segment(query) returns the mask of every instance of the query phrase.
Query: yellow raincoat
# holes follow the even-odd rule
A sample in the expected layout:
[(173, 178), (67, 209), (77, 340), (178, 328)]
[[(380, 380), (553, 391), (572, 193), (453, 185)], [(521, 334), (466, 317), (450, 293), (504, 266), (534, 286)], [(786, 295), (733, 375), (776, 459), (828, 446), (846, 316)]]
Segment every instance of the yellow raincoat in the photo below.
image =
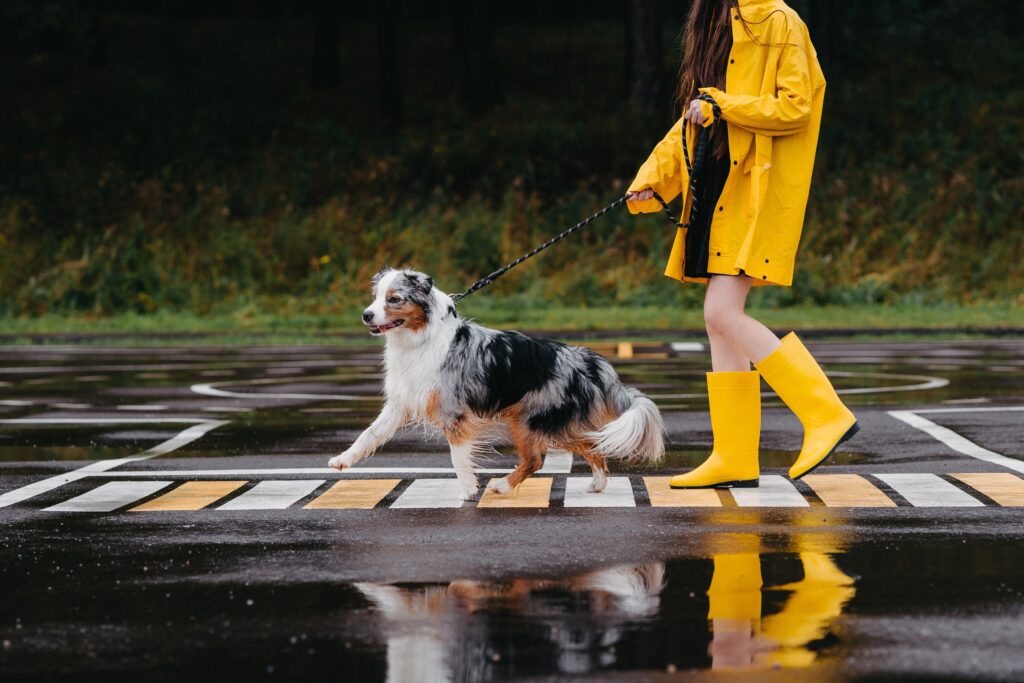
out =
[[(725, 92), (713, 87), (699, 87), (719, 104), (722, 118), (728, 125), (728, 139), (732, 165), (711, 223), (708, 272), (730, 274), (743, 272), (755, 279), (755, 285), (791, 285), (809, 189), (821, 118), (825, 81), (805, 24), (795, 12), (781, 0), (739, 0), (739, 7), (731, 9), (733, 43), (727, 67)], [(681, 148), (682, 118), (656, 146), (629, 188), (629, 192), (652, 188), (667, 202), (682, 193), (684, 223), (690, 212), (689, 182)], [(685, 229), (679, 227), (664, 275), (680, 280), (707, 283), (708, 279), (684, 277)], [(656, 199), (628, 202), (632, 214), (661, 211)], [(710, 103), (700, 103), (708, 126), (714, 121)], [(693, 159), (694, 127), (688, 126), (687, 145)], [(741, 13), (755, 39), (751, 38), (740, 19)]]

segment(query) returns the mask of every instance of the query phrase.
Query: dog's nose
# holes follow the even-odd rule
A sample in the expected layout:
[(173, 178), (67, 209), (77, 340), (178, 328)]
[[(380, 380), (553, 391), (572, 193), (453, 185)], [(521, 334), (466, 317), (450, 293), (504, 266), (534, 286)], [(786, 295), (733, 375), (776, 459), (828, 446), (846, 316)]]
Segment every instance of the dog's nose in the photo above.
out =
[(370, 323), (374, 317), (374, 313), (369, 309), (365, 309), (362, 314), (362, 320), (366, 323)]

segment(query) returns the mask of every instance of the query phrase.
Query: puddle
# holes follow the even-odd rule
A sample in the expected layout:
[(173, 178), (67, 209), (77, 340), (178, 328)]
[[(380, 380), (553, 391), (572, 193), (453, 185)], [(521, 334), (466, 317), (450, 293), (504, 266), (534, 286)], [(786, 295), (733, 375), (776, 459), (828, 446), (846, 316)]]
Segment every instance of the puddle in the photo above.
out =
[[(34, 586), (39, 590), (14, 592), (0, 606), (0, 634), (6, 642), (0, 660), (10, 671), (102, 671), (173, 666), (175, 672), (229, 670), (238, 675), (274, 673), (287, 677), (321, 673), (361, 681), (496, 681), (538, 677), (617, 675), (638, 681), (649, 672), (794, 670), (841, 680), (851, 671), (895, 671), (907, 666), (936, 673), (969, 650), (973, 658), (1000, 657), (978, 668), (1008, 666), (1021, 636), (1024, 546), (995, 539), (917, 538), (883, 542), (855, 542), (838, 532), (763, 536), (748, 532), (705, 536), (707, 552), (636, 564), (604, 566), (564, 575), (461, 578), (445, 581), (331, 581), (310, 576), (307, 565), (343, 561), (343, 548), (310, 540), (267, 545), (258, 539), (229, 544), (128, 543), (115, 537), (77, 547), (42, 547), (7, 555), (0, 563), (0, 576), (7, 585)], [(1000, 631), (996, 640), (947, 639), (960, 627), (984, 634), (989, 620)], [(248, 562), (263, 564), (242, 582), (236, 571)], [(908, 653), (933, 652), (931, 664), (906, 657)]]

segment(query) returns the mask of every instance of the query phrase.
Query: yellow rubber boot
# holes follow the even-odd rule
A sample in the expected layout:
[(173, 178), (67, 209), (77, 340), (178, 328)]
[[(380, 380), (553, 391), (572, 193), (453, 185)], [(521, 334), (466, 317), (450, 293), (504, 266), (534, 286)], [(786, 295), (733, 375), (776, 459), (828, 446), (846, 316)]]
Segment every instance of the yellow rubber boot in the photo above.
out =
[(754, 364), (757, 371), (795, 414), (804, 427), (804, 437), (801, 452), (789, 471), (791, 479), (798, 479), (813, 470), (829, 456), (839, 444), (848, 439), (859, 429), (856, 417), (841, 401), (826, 375), (793, 331), (781, 338), (781, 345), (764, 359)]
[(758, 456), (761, 412), (760, 399), (760, 380), (758, 371), (706, 372), (713, 437), (713, 450), (705, 462), (690, 472), (670, 478), (671, 488), (704, 488), (757, 487), (759, 479)]

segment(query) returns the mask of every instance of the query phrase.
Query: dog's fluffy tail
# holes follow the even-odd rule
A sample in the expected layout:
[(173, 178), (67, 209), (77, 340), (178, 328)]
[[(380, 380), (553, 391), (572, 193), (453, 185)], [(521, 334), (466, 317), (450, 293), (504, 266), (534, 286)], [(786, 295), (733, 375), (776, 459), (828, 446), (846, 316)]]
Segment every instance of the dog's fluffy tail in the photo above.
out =
[(618, 417), (597, 430), (586, 434), (594, 443), (594, 450), (609, 459), (623, 459), (633, 463), (654, 464), (660, 461), (664, 454), (664, 427), (660, 413), (655, 404), (638, 390), (620, 385), (613, 389), (607, 400), (620, 413)]

